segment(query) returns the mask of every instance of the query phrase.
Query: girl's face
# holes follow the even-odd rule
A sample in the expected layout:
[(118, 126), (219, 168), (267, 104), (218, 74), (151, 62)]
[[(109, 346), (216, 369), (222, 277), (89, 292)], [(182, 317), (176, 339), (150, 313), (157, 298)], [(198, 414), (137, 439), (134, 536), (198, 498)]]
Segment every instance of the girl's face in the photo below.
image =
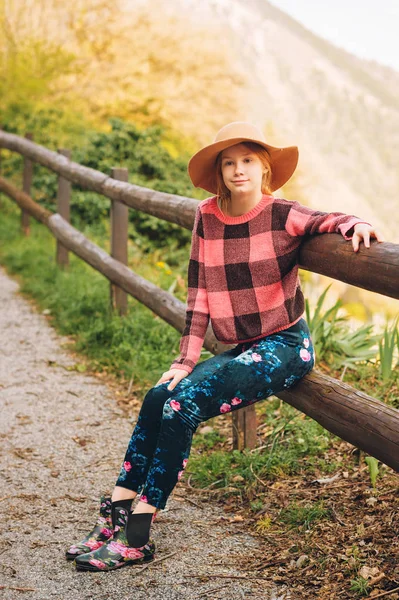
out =
[(258, 155), (244, 145), (240, 143), (223, 150), (222, 154), (221, 169), (223, 180), (226, 186), (234, 196), (261, 192), (262, 184), (262, 177), (266, 168), (261, 161)]

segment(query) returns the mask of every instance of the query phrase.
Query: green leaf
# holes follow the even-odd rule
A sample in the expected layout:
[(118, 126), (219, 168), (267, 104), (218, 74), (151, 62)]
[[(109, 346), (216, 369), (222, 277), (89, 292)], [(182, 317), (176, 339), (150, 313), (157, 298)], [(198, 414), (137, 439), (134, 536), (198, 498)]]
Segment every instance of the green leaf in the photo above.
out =
[(378, 465), (378, 460), (374, 457), (370, 456), (366, 456), (364, 461), (368, 464), (370, 477), (372, 485), (375, 489), (376, 485), (376, 479), (379, 472)]

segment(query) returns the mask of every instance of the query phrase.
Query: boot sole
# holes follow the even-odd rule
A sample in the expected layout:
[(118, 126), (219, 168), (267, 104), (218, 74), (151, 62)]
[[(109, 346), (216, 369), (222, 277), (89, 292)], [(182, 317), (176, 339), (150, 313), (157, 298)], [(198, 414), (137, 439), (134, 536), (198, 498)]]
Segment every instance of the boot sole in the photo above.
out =
[(65, 557), (67, 561), (71, 561), (78, 557), (79, 556), (83, 556), (81, 555), (89, 553), (91, 552), (90, 548), (88, 551), (79, 553), (77, 554), (71, 554), (67, 553), (66, 552)]
[(154, 560), (155, 555), (151, 555), (131, 562), (126, 562), (122, 565), (106, 568), (108, 569), (101, 569), (97, 568), (89, 563), (84, 565), (82, 564), (76, 563), (76, 570), (81, 571), (102, 572), (106, 572), (117, 569), (136, 564), (140, 564)]
[(78, 554), (66, 554), (65, 556), (67, 561), (69, 561), (73, 560), (78, 556), (80, 555)]

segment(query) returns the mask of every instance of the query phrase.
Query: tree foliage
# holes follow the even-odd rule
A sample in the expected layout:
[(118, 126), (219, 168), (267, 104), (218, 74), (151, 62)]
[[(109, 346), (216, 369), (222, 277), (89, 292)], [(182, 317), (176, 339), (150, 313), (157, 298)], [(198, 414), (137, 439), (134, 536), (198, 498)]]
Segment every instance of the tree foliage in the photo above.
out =
[(8, 123), (18, 110), (24, 114), (42, 109), (44, 105), (84, 114), (87, 121), (105, 127), (109, 117), (113, 116), (134, 121), (143, 127), (160, 123), (181, 132), (183, 138), (206, 139), (225, 121), (236, 117), (239, 106), (236, 93), (243, 84), (243, 77), (233, 66), (228, 38), (216, 29), (212, 30), (191, 21), (188, 16), (158, 0), (144, 3), (138, 1), (106, 3), (102, 0), (71, 0), (67, 3), (56, 0), (0, 0), (0, 91), (3, 101), (0, 110), (1, 124)]

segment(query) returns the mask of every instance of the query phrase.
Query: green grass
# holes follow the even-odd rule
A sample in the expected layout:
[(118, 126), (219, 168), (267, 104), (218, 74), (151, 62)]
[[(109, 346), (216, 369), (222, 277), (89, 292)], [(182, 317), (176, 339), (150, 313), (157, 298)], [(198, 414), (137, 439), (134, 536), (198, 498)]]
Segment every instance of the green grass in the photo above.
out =
[(325, 509), (322, 501), (309, 505), (303, 506), (299, 506), (295, 503), (281, 510), (279, 517), (280, 521), (294, 528), (303, 529), (305, 530), (310, 529), (311, 524), (320, 520), (329, 518), (332, 516), (331, 509)]
[(76, 342), (75, 349), (85, 355), (94, 369), (106, 369), (117, 376), (129, 378), (134, 374), (134, 381), (143, 395), (148, 387), (156, 382), (178, 353), (180, 333), (156, 316), (153, 312), (133, 298), (129, 297), (129, 314), (123, 318), (111, 313), (109, 303), (109, 281), (74, 255), (70, 253), (70, 268), (64, 271), (59, 269), (55, 263), (55, 241), (50, 232), (42, 225), (32, 222), (30, 237), (22, 237), (19, 232), (19, 221), (17, 217), (4, 211), (0, 223), (0, 260), (10, 273), (18, 276), (22, 292), (33, 298), (40, 309), (50, 311), (52, 325), (63, 335), (73, 336)]
[(356, 578), (351, 580), (350, 590), (356, 593), (358, 598), (359, 597), (369, 596), (370, 587), (368, 581), (364, 578), (360, 576), (356, 577)]
[[(322, 466), (324, 472), (335, 471), (337, 463), (327, 464), (323, 454), (331, 445), (336, 438), (315, 421), (304, 415), (288, 404), (281, 405), (281, 401), (273, 396), (258, 403), (257, 410), (259, 423), (268, 423), (276, 433), (268, 438), (270, 442), (269, 446), (258, 451), (246, 450), (242, 451), (234, 450), (228, 453), (224, 450), (204, 451), (211, 448), (210, 443), (207, 447), (205, 439), (209, 436), (209, 442), (216, 444), (221, 441), (215, 432), (208, 434), (194, 436), (193, 446), (201, 451), (191, 457), (188, 472), (192, 473), (191, 482), (201, 488), (214, 484), (213, 489), (228, 487), (236, 487), (238, 492), (247, 492), (251, 489), (265, 488), (258, 480), (275, 480), (281, 476), (292, 476), (306, 472), (313, 473)], [(208, 424), (216, 426), (217, 417), (209, 420)], [(236, 475), (243, 477), (243, 481), (233, 481)], [(273, 414), (279, 408), (279, 416)]]

